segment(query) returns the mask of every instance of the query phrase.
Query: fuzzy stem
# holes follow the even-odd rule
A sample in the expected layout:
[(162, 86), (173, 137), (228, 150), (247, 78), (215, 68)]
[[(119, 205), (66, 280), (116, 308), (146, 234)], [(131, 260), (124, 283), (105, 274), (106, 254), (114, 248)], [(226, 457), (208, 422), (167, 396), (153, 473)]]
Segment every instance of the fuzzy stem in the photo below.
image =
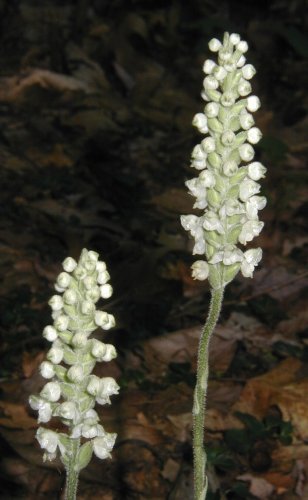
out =
[(71, 455), (68, 467), (66, 469), (67, 478), (66, 479), (66, 483), (65, 500), (76, 500), (77, 489), (78, 483), (79, 471), (76, 471), (76, 466), (77, 456), (79, 449), (80, 443), (80, 439), (71, 439)]
[(219, 289), (212, 289), (211, 294), (212, 294), (209, 312), (204, 328), (201, 335), (199, 346), (196, 387), (195, 385), (193, 412), (193, 436), (194, 468), (195, 490), (194, 500), (205, 500), (207, 491), (207, 478), (205, 473), (206, 459), (207, 459), (203, 444), (204, 438), (204, 431), (205, 409), (208, 380), (208, 374), (209, 370), (208, 366), (209, 346), (211, 336), (214, 330), (219, 317), (222, 305), (224, 287)]

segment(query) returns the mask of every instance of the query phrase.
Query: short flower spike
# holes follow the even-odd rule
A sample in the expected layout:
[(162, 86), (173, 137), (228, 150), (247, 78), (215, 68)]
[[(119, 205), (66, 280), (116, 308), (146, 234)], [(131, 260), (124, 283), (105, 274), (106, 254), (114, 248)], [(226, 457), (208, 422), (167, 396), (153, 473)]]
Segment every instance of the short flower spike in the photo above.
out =
[(100, 298), (110, 298), (113, 289), (108, 282), (110, 277), (106, 269), (106, 264), (98, 259), (98, 253), (84, 249), (77, 264), (70, 256), (63, 261), (63, 271), (58, 276), (55, 287), (59, 294), (53, 295), (49, 301), (52, 312), (53, 324), (44, 328), (43, 335), (52, 345), (40, 367), (40, 373), (48, 381), (39, 395), (31, 396), (29, 400), (31, 408), (38, 411), (38, 423), (48, 423), (52, 417), (58, 417), (68, 428), (68, 433), (56, 432), (40, 426), (35, 436), (44, 452), (44, 460), (54, 460), (59, 452), (67, 471), (66, 500), (75, 500), (79, 471), (89, 464), (93, 452), (99, 459), (109, 458), (115, 442), (116, 434), (107, 432), (99, 422), (99, 418), (94, 408), (96, 402), (102, 405), (111, 403), (110, 397), (118, 393), (119, 387), (114, 379), (110, 377), (101, 378), (91, 374), (96, 362), (107, 362), (116, 357), (116, 351), (113, 345), (106, 344), (96, 339), (89, 339), (90, 334), (99, 327), (107, 331), (116, 324), (113, 315), (96, 309), (96, 304)]

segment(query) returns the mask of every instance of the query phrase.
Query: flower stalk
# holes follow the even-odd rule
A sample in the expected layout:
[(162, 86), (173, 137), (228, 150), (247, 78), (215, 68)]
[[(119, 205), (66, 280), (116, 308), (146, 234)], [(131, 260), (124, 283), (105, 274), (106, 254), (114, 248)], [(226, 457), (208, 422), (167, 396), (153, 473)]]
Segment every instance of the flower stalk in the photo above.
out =
[(262, 248), (251, 248), (243, 252), (242, 248), (261, 232), (264, 224), (258, 219), (258, 211), (266, 206), (266, 198), (259, 195), (260, 189), (259, 180), (265, 175), (266, 169), (260, 162), (254, 160), (254, 146), (262, 137), (261, 131), (255, 126), (252, 113), (260, 107), (259, 97), (250, 94), (252, 89), (250, 82), (257, 70), (250, 64), (246, 64), (245, 54), (249, 45), (235, 33), (224, 33), (223, 42), (213, 38), (209, 43), (210, 50), (218, 55), (217, 62), (207, 58), (202, 69), (206, 75), (203, 84), (202, 98), (206, 101), (204, 112), (196, 114), (192, 122), (205, 137), (193, 150), (191, 166), (199, 172), (198, 176), (185, 182), (190, 194), (196, 198), (194, 208), (199, 209), (200, 214), (181, 215), (181, 223), (194, 239), (193, 254), (203, 256), (192, 265), (192, 275), (194, 279), (202, 280), (209, 279), (212, 297), (209, 314), (200, 341), (193, 414), (194, 418), (194, 435), (193, 439), (195, 484), (195, 500), (202, 500), (206, 497), (207, 483), (205, 472), (206, 455), (203, 449), (205, 400), (207, 390), (209, 342), (220, 313), (224, 289), (240, 271), (244, 277), (252, 277), (255, 268), (262, 258)]
[(52, 311), (53, 324), (44, 328), (43, 335), (52, 345), (40, 367), (41, 375), (48, 380), (39, 395), (30, 396), (29, 401), (31, 408), (38, 411), (38, 423), (46, 423), (56, 416), (68, 429), (67, 433), (53, 431), (44, 427), (39, 427), (35, 436), (44, 451), (44, 460), (54, 460), (58, 452), (67, 472), (66, 491), (66, 500), (75, 500), (77, 491), (79, 472), (89, 464), (93, 453), (100, 459), (109, 458), (115, 442), (116, 434), (107, 432), (99, 422), (98, 414), (94, 409), (95, 403), (110, 404), (110, 397), (118, 393), (119, 387), (114, 379), (110, 377), (100, 378), (92, 374), (97, 361), (108, 362), (117, 356), (114, 346), (88, 337), (99, 327), (107, 331), (115, 325), (115, 318), (106, 312), (96, 309), (96, 304), (100, 298), (109, 298), (112, 293), (112, 287), (108, 282), (110, 277), (104, 262), (98, 260), (98, 253), (84, 249), (78, 262), (68, 256), (63, 263), (64, 271), (59, 274), (55, 286), (57, 293), (48, 301)]

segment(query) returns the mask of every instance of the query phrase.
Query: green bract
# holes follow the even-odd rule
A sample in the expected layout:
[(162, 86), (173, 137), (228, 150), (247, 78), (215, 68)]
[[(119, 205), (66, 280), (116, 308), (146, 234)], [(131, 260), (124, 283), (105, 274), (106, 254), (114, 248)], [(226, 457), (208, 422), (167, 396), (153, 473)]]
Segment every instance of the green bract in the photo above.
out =
[[(47, 354), (47, 360), (40, 365), (41, 376), (49, 380), (38, 396), (31, 396), (29, 401), (32, 408), (38, 411), (38, 422), (46, 423), (53, 417), (58, 417), (68, 428), (68, 434), (53, 431), (39, 426), (36, 437), (40, 445), (45, 451), (44, 460), (53, 460), (59, 452), (68, 474), (67, 498), (74, 498), (74, 489), (77, 485), (78, 472), (87, 465), (91, 458), (93, 452), (100, 458), (107, 458), (114, 445), (116, 434), (109, 434), (99, 423), (99, 418), (94, 408), (96, 402), (100, 404), (110, 404), (110, 396), (118, 393), (118, 384), (110, 377), (100, 378), (91, 374), (97, 361), (109, 361), (117, 356), (114, 346), (89, 338), (90, 334), (99, 327), (107, 330), (115, 325), (114, 317), (110, 314), (96, 309), (96, 303), (100, 297), (107, 298), (112, 295), (112, 288), (107, 282), (110, 277), (106, 269), (106, 264), (98, 260), (98, 253), (84, 249), (78, 263), (70, 257), (66, 258), (63, 263), (64, 271), (59, 274), (55, 287), (58, 293), (50, 298), (49, 303), (52, 310), (53, 325), (44, 327), (43, 336), (53, 344)], [(85, 442), (80, 446), (80, 439)]]
[(208, 277), (212, 288), (217, 289), (222, 288), (233, 279), (240, 269), (244, 277), (252, 277), (254, 268), (262, 258), (262, 248), (251, 249), (245, 252), (237, 245), (245, 245), (261, 232), (264, 224), (258, 218), (258, 210), (265, 208), (266, 198), (259, 195), (260, 187), (257, 181), (263, 177), (267, 169), (260, 163), (254, 160), (254, 145), (261, 139), (262, 135), (259, 129), (255, 127), (252, 113), (260, 107), (259, 97), (250, 94), (251, 88), (249, 81), (255, 74), (255, 69), (251, 64), (247, 64), (244, 55), (248, 48), (247, 42), (241, 41), (238, 34), (225, 33), (223, 43), (216, 39), (212, 39), (209, 44), (210, 51), (218, 52), (218, 61), (206, 60), (203, 68), (206, 75), (203, 84), (202, 98), (207, 102), (203, 112), (195, 115), (193, 122), (200, 132), (208, 135), (193, 149), (191, 166), (200, 172), (198, 176), (186, 182), (190, 194), (197, 198), (194, 207), (203, 211), (202, 216), (190, 215), (181, 216), (182, 226), (191, 233), (195, 240), (193, 254), (202, 255), (206, 259), (197, 261), (192, 265), (194, 279), (204, 280)]

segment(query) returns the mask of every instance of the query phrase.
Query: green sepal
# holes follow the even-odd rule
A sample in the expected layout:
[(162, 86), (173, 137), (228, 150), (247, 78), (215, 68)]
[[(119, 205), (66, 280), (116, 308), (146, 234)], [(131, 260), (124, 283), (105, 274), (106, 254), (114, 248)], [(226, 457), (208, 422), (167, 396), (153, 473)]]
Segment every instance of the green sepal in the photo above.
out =
[(232, 115), (239, 115), (241, 111), (245, 108), (246, 104), (246, 99), (241, 99), (234, 104), (231, 109)]
[(231, 187), (228, 191), (226, 197), (228, 199), (233, 198), (237, 198), (239, 193), (239, 186), (240, 185), (236, 184), (232, 186)]
[(64, 331), (62, 332), (58, 332), (58, 336), (64, 343), (68, 344), (70, 343), (73, 336), (74, 335), (70, 332), (68, 331)]
[(233, 226), (235, 224), (241, 223), (240, 222), (243, 216), (243, 214), (234, 214), (236, 215), (228, 216), (227, 217), (228, 226), (231, 230), (231, 226)]
[(95, 403), (95, 398), (85, 393), (83, 393), (80, 397), (78, 403), (80, 412), (85, 412), (89, 410), (94, 407)]
[(214, 247), (215, 249), (220, 248), (224, 235), (220, 235), (215, 231), (205, 231), (205, 234), (204, 234), (206, 242), (210, 245)]
[(227, 237), (227, 243), (231, 244), (235, 244), (238, 242), (238, 238), (241, 232), (242, 226), (240, 223), (233, 228), (231, 230), (228, 234)]
[(213, 207), (219, 207), (221, 201), (221, 197), (220, 195), (215, 189), (211, 188), (207, 190), (207, 200), (209, 204)]
[(217, 169), (221, 166), (222, 160), (220, 156), (215, 152), (213, 152), (208, 154), (207, 159), (210, 164), (213, 168)]
[(210, 284), (213, 289), (218, 289), (222, 287), (223, 286), (222, 271), (222, 267), (221, 263), (217, 264), (209, 264), (209, 274), (208, 279)]
[(232, 281), (238, 272), (240, 268), (241, 264), (240, 263), (236, 263), (231, 265), (226, 265), (222, 264), (223, 268), (223, 280), (225, 285)]
[(208, 126), (209, 129), (214, 132), (218, 133), (222, 133), (223, 130), (223, 126), (221, 122), (216, 118), (209, 118), (207, 122)]
[(76, 397), (77, 391), (75, 387), (75, 384), (67, 382), (63, 382), (62, 384), (61, 382), (61, 392), (67, 401), (74, 401)]
[(237, 148), (247, 140), (247, 132), (245, 131), (240, 131), (236, 136), (234, 142), (232, 146), (233, 148)]
[(236, 162), (238, 164), (240, 164), (241, 160), (238, 149), (236, 148), (234, 149), (233, 149), (229, 155), (228, 160), (232, 160)]
[(226, 147), (222, 144), (220, 140), (217, 140), (216, 143), (216, 148), (215, 146), (216, 151), (219, 155), (223, 157), (223, 155), (224, 155), (226, 151)]
[(240, 129), (241, 127), (239, 120), (237, 116), (233, 116), (230, 121), (229, 124), (229, 126), (230, 130), (234, 131), (234, 132)]
[(219, 193), (223, 193), (225, 191), (226, 187), (226, 183), (225, 179), (224, 179), (219, 175), (216, 176), (215, 191), (216, 189)]
[(225, 106), (220, 106), (219, 109), (218, 116), (219, 120), (223, 123), (229, 119), (230, 113), (229, 109), (224, 107)]
[(92, 441), (88, 441), (82, 445), (79, 450), (77, 456), (75, 467), (76, 473), (78, 470), (78, 472), (83, 469), (88, 465), (91, 460), (93, 452), (93, 448)]
[(206, 245), (206, 249), (205, 251), (207, 259), (210, 260), (214, 254), (215, 252), (215, 247), (214, 247), (208, 243)]
[(62, 381), (65, 379), (66, 375), (67, 369), (61, 365), (54, 365), (54, 370), (59, 380)]
[(240, 167), (236, 174), (233, 175), (229, 180), (230, 184), (234, 185), (239, 183), (246, 177), (247, 173), (247, 167)]
[(78, 357), (76, 353), (71, 349), (69, 347), (65, 346), (64, 349), (64, 353), (63, 358), (66, 364), (67, 363), (68, 365), (72, 365), (74, 364), (78, 361)]
[(214, 89), (206, 89), (206, 93), (210, 99), (211, 100), (217, 102), (220, 100), (221, 93), (218, 91)]

